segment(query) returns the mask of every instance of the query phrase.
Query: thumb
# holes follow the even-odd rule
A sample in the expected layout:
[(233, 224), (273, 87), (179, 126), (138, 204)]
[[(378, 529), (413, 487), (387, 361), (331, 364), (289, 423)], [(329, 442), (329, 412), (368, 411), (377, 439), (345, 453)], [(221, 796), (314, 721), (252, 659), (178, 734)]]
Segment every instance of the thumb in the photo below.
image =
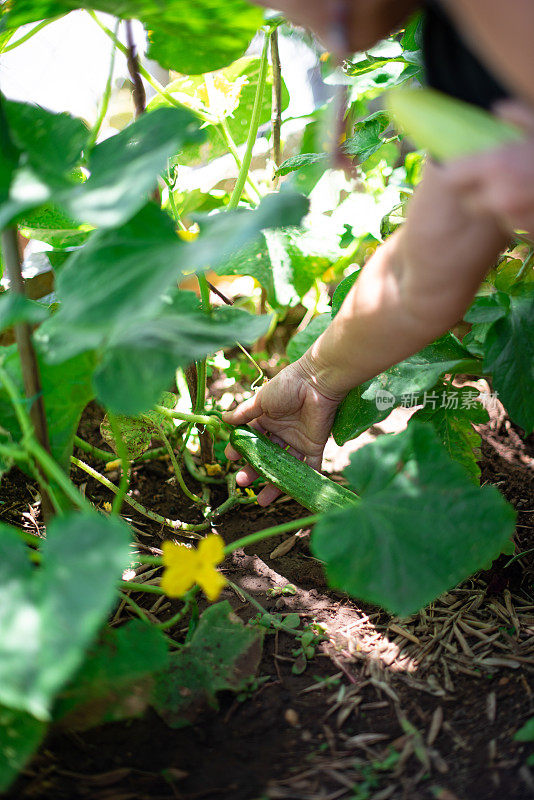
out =
[(245, 424), (261, 416), (263, 412), (261, 401), (261, 395), (262, 389), (259, 389), (252, 397), (244, 401), (234, 410), (223, 413), (223, 418), (224, 422), (234, 425)]
[(534, 110), (529, 106), (524, 103), (514, 100), (502, 100), (494, 104), (492, 109), (497, 116), (507, 122), (521, 129), (527, 133), (534, 133)]

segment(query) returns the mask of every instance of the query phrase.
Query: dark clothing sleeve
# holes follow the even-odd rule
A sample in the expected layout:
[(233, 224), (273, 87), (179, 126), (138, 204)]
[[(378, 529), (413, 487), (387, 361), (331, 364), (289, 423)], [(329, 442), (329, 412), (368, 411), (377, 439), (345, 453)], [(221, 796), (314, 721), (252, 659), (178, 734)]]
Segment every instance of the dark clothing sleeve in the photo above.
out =
[(423, 51), (427, 84), (434, 88), (462, 100), (490, 109), (494, 102), (510, 96), (507, 91), (479, 60), (463, 39), (437, 0), (426, 0), (423, 40)]

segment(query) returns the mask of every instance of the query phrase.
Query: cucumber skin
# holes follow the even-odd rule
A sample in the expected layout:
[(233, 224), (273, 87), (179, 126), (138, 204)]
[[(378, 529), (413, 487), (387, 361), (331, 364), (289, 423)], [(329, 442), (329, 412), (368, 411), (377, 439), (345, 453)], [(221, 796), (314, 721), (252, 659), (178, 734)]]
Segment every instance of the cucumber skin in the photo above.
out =
[(291, 496), (307, 509), (315, 513), (330, 511), (354, 505), (359, 499), (357, 495), (344, 487), (338, 485), (289, 453), (276, 444), (270, 441), (268, 437), (246, 426), (239, 426), (231, 430), (230, 443), (260, 475), (285, 493)]
[(386, 104), (388, 111), (398, 125), (418, 147), (426, 150), (438, 161), (445, 162), (491, 150), (524, 139), (524, 134), (518, 128), (496, 117), (483, 109), (448, 96), (438, 91), (428, 88), (411, 88), (400, 87), (387, 91)]

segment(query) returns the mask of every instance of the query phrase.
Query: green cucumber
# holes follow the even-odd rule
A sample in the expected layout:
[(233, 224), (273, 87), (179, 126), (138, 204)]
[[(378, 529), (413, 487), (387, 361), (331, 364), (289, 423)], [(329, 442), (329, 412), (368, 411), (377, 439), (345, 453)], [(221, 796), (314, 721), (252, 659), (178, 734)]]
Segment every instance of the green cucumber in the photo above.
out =
[(315, 513), (333, 510), (355, 504), (358, 500), (357, 494), (335, 483), (286, 451), (259, 432), (245, 426), (239, 426), (231, 430), (230, 443), (261, 476), (285, 493), (291, 496), (306, 508)]
[(456, 99), (429, 88), (417, 89), (398, 87), (387, 92), (386, 103), (388, 111), (402, 131), (407, 134), (418, 147), (425, 149), (437, 160), (445, 162), (497, 148), (523, 139), (524, 135), (520, 129), (500, 119), (483, 109)]

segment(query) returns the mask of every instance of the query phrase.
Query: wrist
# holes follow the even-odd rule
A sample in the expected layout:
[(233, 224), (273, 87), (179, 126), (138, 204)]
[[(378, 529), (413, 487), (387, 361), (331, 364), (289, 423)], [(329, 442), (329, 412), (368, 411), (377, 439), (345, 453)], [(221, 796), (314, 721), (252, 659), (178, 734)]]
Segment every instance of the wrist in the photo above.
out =
[(346, 375), (338, 366), (324, 361), (318, 351), (317, 341), (304, 355), (293, 364), (299, 375), (324, 397), (338, 404), (342, 401), (352, 386), (346, 386)]

